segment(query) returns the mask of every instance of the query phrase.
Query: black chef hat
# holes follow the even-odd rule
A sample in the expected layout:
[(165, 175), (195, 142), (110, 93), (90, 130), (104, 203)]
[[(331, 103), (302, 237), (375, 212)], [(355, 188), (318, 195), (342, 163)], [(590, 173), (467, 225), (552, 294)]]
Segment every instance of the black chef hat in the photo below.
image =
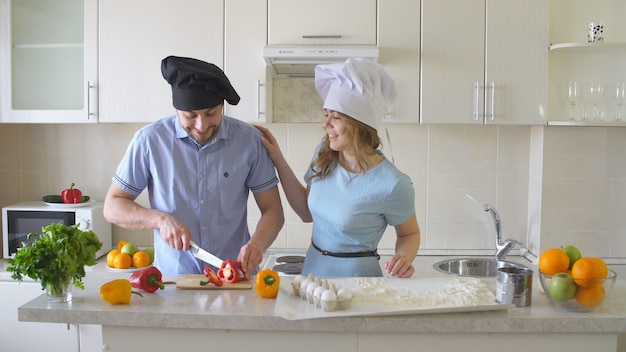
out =
[(169, 56), (162, 60), (161, 69), (163, 76), (172, 87), (173, 105), (176, 109), (186, 111), (198, 110), (215, 107), (225, 100), (232, 105), (237, 105), (240, 99), (237, 93), (222, 70), (213, 64), (191, 58)]

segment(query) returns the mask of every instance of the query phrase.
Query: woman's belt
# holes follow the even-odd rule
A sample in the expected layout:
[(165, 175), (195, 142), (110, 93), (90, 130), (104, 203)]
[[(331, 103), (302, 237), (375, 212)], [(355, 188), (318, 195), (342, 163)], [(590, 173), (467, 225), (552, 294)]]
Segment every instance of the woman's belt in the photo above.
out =
[(377, 252), (377, 250), (371, 251), (353, 252), (349, 252), (341, 253), (324, 250), (319, 247), (312, 241), (311, 242), (312, 247), (319, 251), (323, 255), (335, 257), (347, 258), (358, 257), (368, 257), (373, 256), (380, 260), (380, 256)]

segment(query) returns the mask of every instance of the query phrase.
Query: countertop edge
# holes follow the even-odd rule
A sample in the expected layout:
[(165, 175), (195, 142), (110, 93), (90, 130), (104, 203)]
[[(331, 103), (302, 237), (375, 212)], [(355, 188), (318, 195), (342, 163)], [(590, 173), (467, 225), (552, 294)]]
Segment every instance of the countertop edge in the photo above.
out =
[[(376, 316), (368, 317), (344, 317), (317, 319), (289, 320), (274, 316), (241, 316), (206, 314), (189, 315), (185, 314), (142, 313), (140, 319), (135, 312), (97, 312), (97, 317), (93, 314), (89, 315), (73, 314), (71, 310), (66, 311), (32, 308), (27, 304), (18, 309), (19, 321), (45, 322), (77, 324), (93, 324), (113, 326), (176, 328), (232, 330), (337, 332), (415, 333), (622, 333), (626, 332), (626, 317), (596, 317), (591, 314), (570, 313), (575, 315), (569, 318), (561, 316), (537, 318), (532, 316), (522, 317), (511, 316), (511, 312), (503, 311), (433, 314)], [(42, 296), (36, 299), (46, 299)]]

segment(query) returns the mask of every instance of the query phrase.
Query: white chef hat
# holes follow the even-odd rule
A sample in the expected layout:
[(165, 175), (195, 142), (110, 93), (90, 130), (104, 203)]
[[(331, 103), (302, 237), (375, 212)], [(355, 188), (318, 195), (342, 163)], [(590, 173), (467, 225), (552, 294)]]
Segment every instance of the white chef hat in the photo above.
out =
[(368, 59), (358, 58), (349, 58), (343, 63), (320, 65), (315, 67), (315, 80), (316, 88), (324, 102), (323, 108), (340, 112), (368, 125), (377, 130), (378, 120), (383, 118), (397, 95), (393, 81), (382, 66)]

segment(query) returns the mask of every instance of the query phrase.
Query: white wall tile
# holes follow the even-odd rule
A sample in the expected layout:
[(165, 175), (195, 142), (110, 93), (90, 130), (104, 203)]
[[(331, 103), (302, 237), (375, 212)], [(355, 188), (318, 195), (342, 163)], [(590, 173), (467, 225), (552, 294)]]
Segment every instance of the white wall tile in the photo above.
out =
[(585, 128), (554, 128), (548, 127), (545, 132), (544, 151), (544, 178), (548, 179), (553, 178), (607, 178), (609, 171), (608, 162), (609, 158), (607, 133), (605, 128), (595, 128), (591, 127)]
[(432, 174), (453, 174), (476, 175), (495, 175), (497, 168), (497, 128), (492, 126), (436, 126), (429, 126), (429, 151), (428, 172)]
[[(533, 252), (570, 242), (596, 255), (626, 256), (626, 185), (626, 128), (564, 128), (512, 126), (451, 126), (390, 124), (386, 126), (391, 137), (391, 148), (381, 132), (385, 155), (390, 158), (392, 149), (396, 165), (413, 179), (416, 196), (416, 212), (422, 235), (421, 249), (426, 252), (430, 250), (493, 250), (495, 233), (490, 215), (482, 210), (483, 203), (493, 203), (502, 216), (504, 237), (527, 241)], [(73, 182), (84, 185), (84, 191), (95, 199), (102, 200), (111, 182), (111, 178), (132, 136), (142, 124), (101, 124), (97, 125), (0, 125), (0, 180), (4, 189), (0, 194), (0, 203), (5, 205), (59, 191)], [(324, 135), (321, 123), (280, 124), (266, 124), (276, 136), (286, 157), (301, 181), (315, 147)], [(291, 209), (281, 192), (287, 222), (272, 247), (305, 249), (309, 245), (312, 225), (301, 221)], [(114, 226), (114, 242), (120, 239), (132, 240), (141, 245), (151, 245), (152, 231), (129, 231)], [(381, 241), (381, 249), (392, 249), (395, 245), (395, 230), (389, 227)], [(249, 226), (253, 229), (260, 215), (252, 196), (249, 203)], [(144, 205), (148, 204), (147, 195), (143, 194), (137, 200)]]
[(20, 129), (18, 125), (4, 125), (0, 130), (0, 171), (15, 171), (19, 172), (22, 168), (21, 161)]

